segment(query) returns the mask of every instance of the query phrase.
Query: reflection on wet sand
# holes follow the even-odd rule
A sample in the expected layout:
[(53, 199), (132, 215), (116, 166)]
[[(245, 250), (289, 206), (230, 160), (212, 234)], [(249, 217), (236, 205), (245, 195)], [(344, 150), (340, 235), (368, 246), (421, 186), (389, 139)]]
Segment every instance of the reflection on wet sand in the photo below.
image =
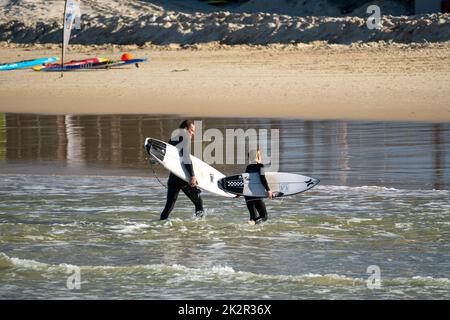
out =
[(5, 126), (6, 128), (5, 119), (5, 114), (1, 114), (0, 112), (0, 163), (4, 163), (6, 159), (6, 136), (5, 138), (6, 133)]
[[(317, 177), (325, 184), (346, 185), (376, 185), (400, 187), (418, 186), (424, 189), (450, 189), (450, 167), (445, 161), (450, 155), (450, 124), (380, 122), (315, 121), (267, 119), (202, 119), (202, 127), (198, 128), (194, 143), (204, 148), (210, 143), (205, 135), (206, 130), (214, 128), (225, 137), (227, 129), (254, 129), (258, 132), (262, 129), (279, 129), (280, 171), (295, 172)], [(179, 126), (182, 118), (161, 116), (135, 115), (106, 115), (90, 116), (70, 115), (63, 116), (49, 115), (1, 114), (0, 122), (0, 173), (10, 166), (20, 164), (32, 171), (35, 165), (48, 162), (66, 168), (83, 168), (126, 169), (131, 174), (141, 175), (142, 170), (148, 170), (147, 156), (142, 146), (146, 136), (168, 141), (173, 130)], [(226, 174), (238, 173), (246, 167), (241, 164), (231, 164), (212, 164)], [(158, 166), (156, 170), (162, 174), (167, 172)], [(228, 151), (224, 142), (224, 157)], [(235, 151), (242, 146), (235, 143)]]
[(339, 162), (340, 176), (339, 180), (341, 185), (347, 185), (347, 177), (348, 179), (347, 173), (350, 169), (349, 164), (349, 157), (348, 155), (349, 149), (347, 137), (347, 122), (341, 122), (339, 126), (338, 135), (338, 146), (340, 150)]
[[(434, 151), (433, 149), (434, 159), (434, 170), (435, 176), (434, 189), (440, 190), (445, 187), (444, 175), (445, 167), (445, 154), (446, 156), (444, 145), (445, 147), (444, 134), (445, 130), (441, 124), (433, 124), (433, 133), (434, 137), (433, 142)], [(447, 133), (447, 140), (449, 136)]]

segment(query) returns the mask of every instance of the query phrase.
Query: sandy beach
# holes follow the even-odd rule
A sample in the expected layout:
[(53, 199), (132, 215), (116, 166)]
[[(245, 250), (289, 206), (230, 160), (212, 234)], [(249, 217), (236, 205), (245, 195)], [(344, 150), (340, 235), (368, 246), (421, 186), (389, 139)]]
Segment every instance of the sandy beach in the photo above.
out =
[[(137, 69), (133, 66), (121, 69), (72, 72), (61, 78), (59, 73), (47, 73), (24, 70), (0, 73), (1, 112), (64, 114), (122, 114), (126, 113), (184, 115), (207, 117), (260, 117), (322, 119), (351, 119), (429, 121), (450, 121), (450, 106), (448, 97), (450, 88), (450, 42), (424, 45), (372, 43), (353, 45), (334, 45), (319, 42), (311, 44), (250, 46), (228, 46), (215, 43), (180, 47), (180, 45), (139, 47), (135, 46), (71, 46), (68, 59), (79, 59), (96, 56), (118, 59), (123, 52), (129, 52), (135, 57), (144, 57), (150, 60)], [(12, 61), (47, 56), (59, 56), (59, 45), (15, 45), (3, 43), (0, 47), (0, 61)]]
[[(0, 112), (67, 114), (122, 114), (127, 113), (181, 115), (204, 117), (249, 117), (429, 121), (450, 121), (449, 91), (450, 87), (450, 13), (413, 14), (413, 8), (408, 1), (376, 1), (382, 13), (376, 30), (368, 28), (367, 4), (362, 1), (291, 1), (279, 0), (267, 1), (253, 0), (217, 7), (196, 0), (170, 1), (105, 0), (91, 1), (81, 1), (81, 29), (73, 31), (67, 55), (68, 60), (96, 57), (119, 59), (122, 53), (129, 52), (135, 57), (149, 59), (139, 69), (129, 66), (123, 69), (87, 71), (66, 73), (63, 79), (56, 73), (42, 73), (26, 70), (0, 73)], [(21, 2), (0, 0), (0, 64), (46, 56), (60, 56), (63, 1), (26, 0)]]

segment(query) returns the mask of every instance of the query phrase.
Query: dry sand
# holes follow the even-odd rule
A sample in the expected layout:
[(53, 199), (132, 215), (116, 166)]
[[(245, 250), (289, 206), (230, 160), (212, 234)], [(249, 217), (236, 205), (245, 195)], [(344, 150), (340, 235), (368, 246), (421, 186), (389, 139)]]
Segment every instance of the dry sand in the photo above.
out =
[[(181, 49), (177, 46), (146, 48), (107, 46), (72, 46), (67, 56), (72, 59), (100, 56), (116, 58), (124, 51), (131, 51), (135, 57), (144, 57), (151, 60), (138, 69), (133, 67), (111, 70), (84, 71), (67, 73), (61, 79), (59, 73), (36, 72), (29, 69), (0, 73), (0, 112), (67, 114), (169, 114), (211, 117), (268, 117), (287, 118), (395, 120), (420, 121), (450, 121), (450, 43), (427, 45), (405, 45), (367, 44), (350, 46), (315, 43), (310, 45), (228, 46), (212, 44)], [(0, 62), (59, 55), (58, 46), (14, 46), (3, 43), (0, 47)]]

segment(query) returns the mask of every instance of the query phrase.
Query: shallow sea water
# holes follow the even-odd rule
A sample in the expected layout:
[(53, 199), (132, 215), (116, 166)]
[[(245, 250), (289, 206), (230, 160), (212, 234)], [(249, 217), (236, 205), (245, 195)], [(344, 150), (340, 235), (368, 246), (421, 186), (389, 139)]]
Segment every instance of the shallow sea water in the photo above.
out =
[[(155, 177), (164, 183), (168, 173), (157, 165), (153, 174), (141, 146), (146, 135), (166, 140), (180, 118), (140, 116), (41, 116), (5, 114), (0, 122), (0, 299), (450, 299), (450, 250), (449, 245), (450, 217), (450, 124), (366, 122), (226, 119), (203, 119), (203, 129), (216, 128), (223, 131), (228, 128), (275, 128), (280, 130), (280, 170), (305, 174), (321, 179), (321, 185), (303, 194), (266, 202), (270, 220), (260, 225), (250, 226), (244, 200), (224, 198), (203, 193), (207, 216), (199, 220), (192, 218), (193, 206), (184, 195), (180, 196), (169, 221), (158, 221), (159, 214), (165, 202), (166, 190)], [(239, 173), (243, 165), (217, 165), (226, 174)], [(374, 281), (369, 269), (379, 270), (379, 282)], [(70, 289), (74, 279), (80, 280), (80, 289)]]

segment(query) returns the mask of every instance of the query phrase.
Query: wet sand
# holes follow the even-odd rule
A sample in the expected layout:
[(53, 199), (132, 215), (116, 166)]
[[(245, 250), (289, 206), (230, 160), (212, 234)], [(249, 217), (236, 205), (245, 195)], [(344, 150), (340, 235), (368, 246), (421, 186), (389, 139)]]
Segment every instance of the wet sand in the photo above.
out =
[[(72, 46), (67, 59), (76, 59), (97, 56), (118, 59), (123, 51), (129, 51), (136, 57), (150, 59), (138, 69), (131, 67), (113, 70), (84, 71), (67, 73), (61, 79), (59, 73), (47, 73), (24, 70), (0, 73), (0, 112), (55, 114), (148, 114), (187, 115), (201, 117), (252, 117), (326, 119), (425, 121), (450, 122), (450, 43), (424, 45), (372, 44), (351, 45), (329, 45), (318, 43), (306, 45), (236, 46), (224, 46), (213, 43), (181, 49), (177, 45), (161, 47), (151, 46), (147, 48), (110, 46)], [(0, 63), (46, 56), (59, 56), (59, 46), (21, 46), (2, 43), (0, 47)]]

